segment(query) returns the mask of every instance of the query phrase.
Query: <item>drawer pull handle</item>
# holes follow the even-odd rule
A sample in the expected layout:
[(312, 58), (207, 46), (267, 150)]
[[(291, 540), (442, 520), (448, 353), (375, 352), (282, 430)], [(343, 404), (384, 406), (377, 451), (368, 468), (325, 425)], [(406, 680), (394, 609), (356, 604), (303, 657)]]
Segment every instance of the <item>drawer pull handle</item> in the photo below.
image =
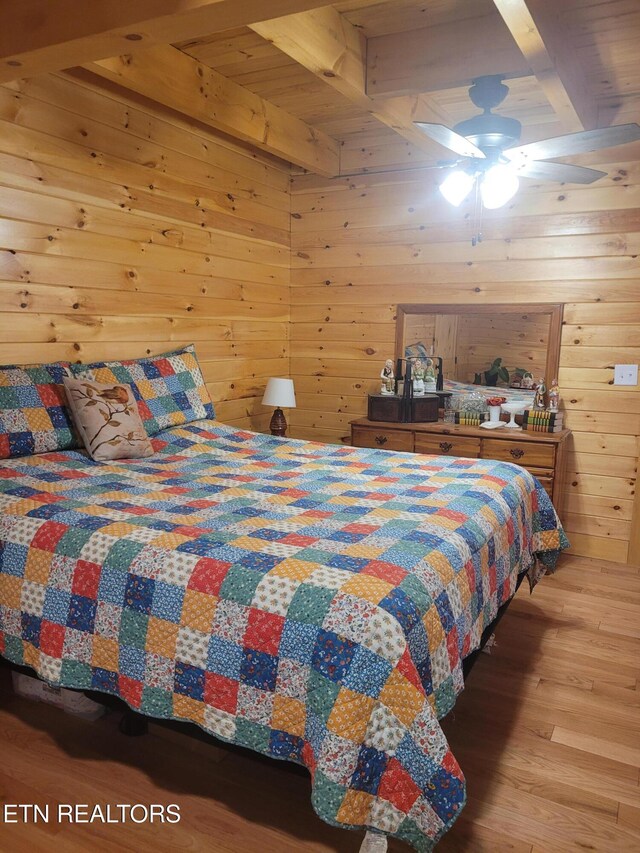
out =
[(520, 459), (524, 454), (524, 450), (520, 448), (511, 448), (509, 452), (510, 452), (511, 456), (516, 459)]
[(384, 445), (388, 440), (387, 436), (381, 435), (375, 436), (375, 440), (378, 445)]
[(444, 442), (439, 442), (439, 446), (442, 451), (446, 453), (447, 452), (451, 450), (453, 446), (451, 443), (442, 441)]

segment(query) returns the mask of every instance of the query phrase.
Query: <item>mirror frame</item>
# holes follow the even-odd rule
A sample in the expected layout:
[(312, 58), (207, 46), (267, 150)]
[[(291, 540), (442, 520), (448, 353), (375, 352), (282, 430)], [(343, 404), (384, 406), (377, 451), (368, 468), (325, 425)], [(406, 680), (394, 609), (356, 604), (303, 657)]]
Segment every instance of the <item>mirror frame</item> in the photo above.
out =
[(395, 358), (404, 358), (404, 337), (407, 314), (474, 314), (481, 313), (540, 314), (549, 315), (550, 320), (546, 362), (545, 367), (545, 381), (548, 387), (554, 378), (558, 380), (564, 303), (495, 303), (478, 305), (467, 303), (457, 305), (452, 304), (405, 303), (397, 305), (396, 323)]

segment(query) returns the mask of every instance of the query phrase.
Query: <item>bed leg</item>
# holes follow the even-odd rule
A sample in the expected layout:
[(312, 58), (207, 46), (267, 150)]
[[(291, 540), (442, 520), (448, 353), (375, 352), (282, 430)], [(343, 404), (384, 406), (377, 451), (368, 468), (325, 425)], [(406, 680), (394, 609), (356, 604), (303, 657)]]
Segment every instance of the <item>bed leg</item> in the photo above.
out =
[(388, 845), (388, 840), (386, 835), (370, 831), (367, 831), (361, 845), (359, 853), (386, 853)]
[(124, 711), (118, 727), (120, 732), (126, 736), (133, 737), (144, 735), (148, 733), (148, 723), (145, 717), (130, 710)]

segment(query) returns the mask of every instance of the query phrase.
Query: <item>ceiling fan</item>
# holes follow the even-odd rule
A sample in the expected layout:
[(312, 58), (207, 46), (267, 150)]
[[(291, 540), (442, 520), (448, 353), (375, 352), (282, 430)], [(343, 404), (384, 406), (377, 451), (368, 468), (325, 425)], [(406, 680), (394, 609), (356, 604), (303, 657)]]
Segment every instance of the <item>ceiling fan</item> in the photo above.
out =
[(502, 82), (502, 75), (485, 75), (475, 79), (469, 91), (470, 100), (485, 112), (457, 124), (451, 129), (441, 124), (414, 122), (427, 136), (457, 154), (460, 159), (439, 164), (450, 169), (439, 190), (451, 204), (458, 206), (469, 194), (477, 181), (484, 208), (497, 208), (507, 203), (517, 191), (520, 177), (570, 183), (589, 184), (605, 176), (605, 172), (580, 166), (548, 161), (559, 158), (615, 146), (640, 139), (640, 125), (633, 123), (568, 134), (518, 146), (521, 133), (521, 123), (516, 119), (496, 114), (490, 111), (504, 101), (510, 89)]

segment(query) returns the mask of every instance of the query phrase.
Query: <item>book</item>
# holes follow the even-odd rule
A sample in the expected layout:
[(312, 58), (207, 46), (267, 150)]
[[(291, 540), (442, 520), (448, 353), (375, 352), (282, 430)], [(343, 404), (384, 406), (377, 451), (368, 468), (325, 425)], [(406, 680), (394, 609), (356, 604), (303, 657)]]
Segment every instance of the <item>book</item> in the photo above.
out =
[(539, 423), (522, 422), (522, 429), (528, 431), (534, 431), (548, 433), (553, 433), (563, 431), (563, 425), (551, 425)]
[(552, 425), (557, 425), (562, 423), (563, 419), (563, 412), (552, 412), (547, 410), (525, 409), (523, 415), (523, 423), (536, 423)]
[(478, 426), (485, 421), (486, 417), (485, 413), (471, 412), (467, 413), (461, 412), (456, 412), (454, 415), (454, 423), (470, 426)]

